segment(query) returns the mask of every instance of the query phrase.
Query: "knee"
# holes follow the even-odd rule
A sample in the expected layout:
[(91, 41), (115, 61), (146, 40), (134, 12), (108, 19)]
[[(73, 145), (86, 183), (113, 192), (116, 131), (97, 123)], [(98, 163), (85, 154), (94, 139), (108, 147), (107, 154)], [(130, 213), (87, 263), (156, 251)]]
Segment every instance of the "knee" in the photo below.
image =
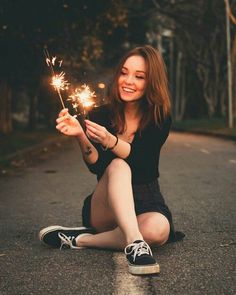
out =
[(147, 220), (140, 226), (140, 231), (142, 234), (145, 241), (151, 245), (162, 245), (168, 240), (170, 229), (169, 223), (168, 222), (157, 225), (152, 223), (154, 222)]
[(106, 170), (107, 173), (110, 174), (116, 173), (119, 172), (124, 173), (131, 176), (131, 171), (129, 166), (123, 159), (117, 158), (115, 160), (114, 158), (108, 166)]

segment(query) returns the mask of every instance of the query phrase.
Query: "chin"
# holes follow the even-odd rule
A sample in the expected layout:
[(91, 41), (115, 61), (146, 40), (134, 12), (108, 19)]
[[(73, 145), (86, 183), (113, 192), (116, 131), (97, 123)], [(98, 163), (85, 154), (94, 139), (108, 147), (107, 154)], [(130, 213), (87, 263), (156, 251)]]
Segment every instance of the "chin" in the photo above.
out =
[(142, 98), (144, 95), (144, 93), (139, 93), (141, 92), (137, 93), (138, 92), (134, 93), (130, 93), (130, 94), (125, 92), (121, 90), (120, 93), (120, 99), (125, 102), (135, 102), (141, 99), (142, 99)]
[(124, 102), (136, 102), (140, 100), (142, 98), (140, 97), (135, 97), (133, 98), (121, 96), (121, 100)]

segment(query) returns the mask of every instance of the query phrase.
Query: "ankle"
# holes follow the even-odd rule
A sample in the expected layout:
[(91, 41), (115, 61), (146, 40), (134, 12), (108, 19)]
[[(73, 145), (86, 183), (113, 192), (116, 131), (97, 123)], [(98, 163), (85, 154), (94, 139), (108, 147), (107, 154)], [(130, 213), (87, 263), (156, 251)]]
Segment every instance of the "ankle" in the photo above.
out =
[(92, 236), (92, 234), (86, 233), (82, 234), (81, 234), (76, 237), (75, 240), (77, 246), (80, 247), (86, 246), (86, 243), (88, 239), (88, 236)]
[(126, 239), (127, 245), (131, 244), (135, 241), (140, 240), (144, 240), (142, 235), (141, 234), (140, 232), (139, 234), (133, 235), (128, 236)]

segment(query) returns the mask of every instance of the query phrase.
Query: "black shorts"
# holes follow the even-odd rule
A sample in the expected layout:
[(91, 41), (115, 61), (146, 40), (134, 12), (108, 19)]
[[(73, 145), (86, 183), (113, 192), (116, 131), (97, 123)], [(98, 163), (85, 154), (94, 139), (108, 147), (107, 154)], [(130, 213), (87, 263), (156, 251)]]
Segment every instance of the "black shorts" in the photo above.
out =
[[(174, 226), (172, 219), (172, 215), (168, 207), (165, 203), (164, 199), (160, 191), (159, 184), (157, 180), (147, 184), (136, 184), (132, 185), (134, 198), (135, 210), (137, 216), (144, 213), (151, 212), (158, 212), (164, 215), (168, 219), (170, 226), (170, 232), (168, 242), (180, 240), (184, 237), (183, 233), (175, 231)], [(92, 194), (85, 198), (83, 207), (82, 212), (82, 222), (85, 227), (91, 227), (90, 218), (91, 204)]]

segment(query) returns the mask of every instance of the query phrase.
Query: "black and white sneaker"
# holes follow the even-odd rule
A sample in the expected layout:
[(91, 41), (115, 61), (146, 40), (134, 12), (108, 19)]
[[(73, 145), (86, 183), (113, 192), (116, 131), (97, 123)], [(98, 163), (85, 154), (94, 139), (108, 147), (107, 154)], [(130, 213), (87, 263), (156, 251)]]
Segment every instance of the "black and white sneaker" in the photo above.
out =
[(71, 227), (54, 226), (50, 226), (43, 229), (39, 232), (39, 240), (46, 244), (53, 247), (62, 249), (63, 248), (77, 249), (81, 249), (85, 247), (78, 247), (76, 244), (76, 239), (79, 235), (81, 237), (84, 235), (90, 235), (95, 233), (95, 230), (91, 228), (81, 227), (69, 228)]
[(145, 241), (141, 240), (137, 240), (133, 242), (134, 243), (128, 245), (124, 250), (128, 261), (129, 263), (129, 272), (134, 275), (138, 275), (155, 274), (160, 272), (160, 267), (159, 265), (153, 257), (152, 252), (149, 246)]

